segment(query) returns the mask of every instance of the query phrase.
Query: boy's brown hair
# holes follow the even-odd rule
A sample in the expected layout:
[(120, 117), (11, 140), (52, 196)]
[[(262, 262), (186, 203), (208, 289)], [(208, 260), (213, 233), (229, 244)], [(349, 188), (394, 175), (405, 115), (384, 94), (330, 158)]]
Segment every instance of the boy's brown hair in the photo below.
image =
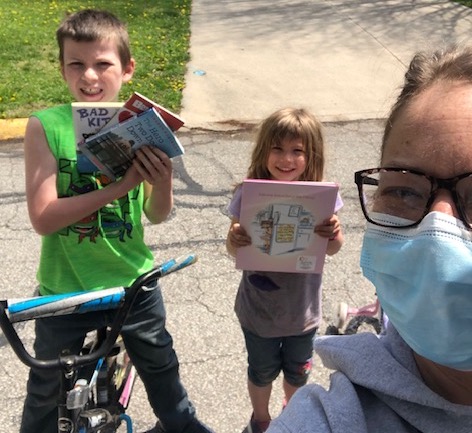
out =
[(108, 11), (92, 9), (85, 9), (67, 16), (56, 31), (56, 37), (59, 48), (59, 60), (63, 65), (64, 55), (64, 41), (68, 38), (78, 42), (91, 42), (99, 40), (115, 39), (121, 63), (123, 67), (129, 64), (131, 57), (129, 42), (129, 36), (125, 24), (114, 15)]

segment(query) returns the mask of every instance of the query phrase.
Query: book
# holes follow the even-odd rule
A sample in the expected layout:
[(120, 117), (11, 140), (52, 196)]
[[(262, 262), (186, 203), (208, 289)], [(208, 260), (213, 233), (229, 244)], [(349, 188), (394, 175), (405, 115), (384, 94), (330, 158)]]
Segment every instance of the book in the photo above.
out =
[(166, 108), (137, 92), (134, 92), (126, 102), (72, 102), (72, 110), (75, 138), (77, 145), (77, 165), (79, 172), (87, 173), (91, 173), (97, 170), (97, 167), (83, 154), (78, 145), (81, 142), (102, 130), (122, 122), (130, 118), (146, 111), (150, 108), (155, 108), (159, 113), (172, 131), (177, 131), (180, 127), (184, 125), (184, 120), (179, 116)]
[(115, 115), (124, 104), (123, 102), (72, 102), (72, 113), (76, 144), (95, 134), (108, 124), (108, 123)]
[(334, 213), (339, 186), (332, 182), (307, 182), (297, 181), (289, 182), (253, 179), (243, 180), (241, 202), (240, 223), (251, 237), (252, 244), (245, 247), (238, 248), (236, 256), (236, 267), (243, 270), (303, 273), (321, 273), (324, 265), (328, 239), (314, 233), (314, 227)]
[(123, 122), (109, 126), (92, 136), (79, 143), (79, 150), (104, 174), (113, 181), (118, 177), (122, 176), (131, 165), (136, 150), (143, 145), (155, 146), (163, 151), (171, 158), (184, 154), (184, 149), (179, 140), (155, 108), (151, 108), (141, 113), (131, 117)]
[(115, 116), (119, 109), (123, 107), (123, 102), (74, 102), (71, 104), (72, 110), (72, 115), (76, 146), (77, 144), (77, 164), (79, 172), (91, 172), (96, 171), (96, 167), (91, 163), (89, 159), (82, 154), (78, 147), (78, 144), (98, 132), (107, 125), (110, 120)]
[(109, 122), (107, 127), (124, 121), (130, 117), (141, 113), (151, 108), (155, 108), (159, 113), (167, 124), (174, 132), (184, 125), (184, 120), (179, 116), (166, 108), (137, 92), (134, 92), (130, 97), (115, 114)]

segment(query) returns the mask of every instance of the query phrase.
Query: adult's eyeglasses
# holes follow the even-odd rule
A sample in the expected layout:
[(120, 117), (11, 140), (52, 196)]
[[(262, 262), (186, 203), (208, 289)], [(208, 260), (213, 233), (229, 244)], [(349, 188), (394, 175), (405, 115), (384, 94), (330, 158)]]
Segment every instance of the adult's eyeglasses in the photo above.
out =
[(379, 226), (404, 228), (417, 226), (430, 210), (436, 194), (439, 189), (446, 189), (450, 192), (460, 218), (468, 228), (472, 228), (472, 173), (466, 173), (447, 179), (442, 179), (427, 175), (418, 171), (393, 167), (383, 167), (363, 170), (355, 172), (355, 182), (357, 186), (363, 214), (368, 221)]

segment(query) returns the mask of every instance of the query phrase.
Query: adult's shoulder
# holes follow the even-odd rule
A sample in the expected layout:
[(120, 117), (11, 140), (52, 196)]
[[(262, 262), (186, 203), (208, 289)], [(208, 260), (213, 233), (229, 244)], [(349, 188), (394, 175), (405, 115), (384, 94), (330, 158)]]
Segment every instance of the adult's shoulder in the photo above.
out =
[(342, 431), (353, 433), (365, 433), (367, 430), (365, 418), (356, 388), (344, 374), (337, 372), (332, 374), (330, 387), (329, 391), (318, 385), (307, 385), (298, 390), (280, 416), (272, 421), (268, 433), (328, 433)]

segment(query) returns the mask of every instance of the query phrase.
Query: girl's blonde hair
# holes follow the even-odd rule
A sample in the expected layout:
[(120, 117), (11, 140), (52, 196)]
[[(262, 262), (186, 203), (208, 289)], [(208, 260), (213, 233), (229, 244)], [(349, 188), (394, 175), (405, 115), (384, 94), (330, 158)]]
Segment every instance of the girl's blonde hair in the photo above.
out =
[(251, 158), (251, 162), (247, 174), (247, 178), (258, 179), (270, 179), (270, 174), (267, 168), (267, 162), (271, 148), (275, 145), (279, 145), (285, 140), (301, 139), (305, 148), (307, 164), (304, 172), (299, 180), (304, 181), (323, 181), (325, 159), (324, 152), (324, 143), (322, 126), (315, 116), (307, 110), (303, 108), (283, 108), (275, 112), (265, 119), (260, 126)]

